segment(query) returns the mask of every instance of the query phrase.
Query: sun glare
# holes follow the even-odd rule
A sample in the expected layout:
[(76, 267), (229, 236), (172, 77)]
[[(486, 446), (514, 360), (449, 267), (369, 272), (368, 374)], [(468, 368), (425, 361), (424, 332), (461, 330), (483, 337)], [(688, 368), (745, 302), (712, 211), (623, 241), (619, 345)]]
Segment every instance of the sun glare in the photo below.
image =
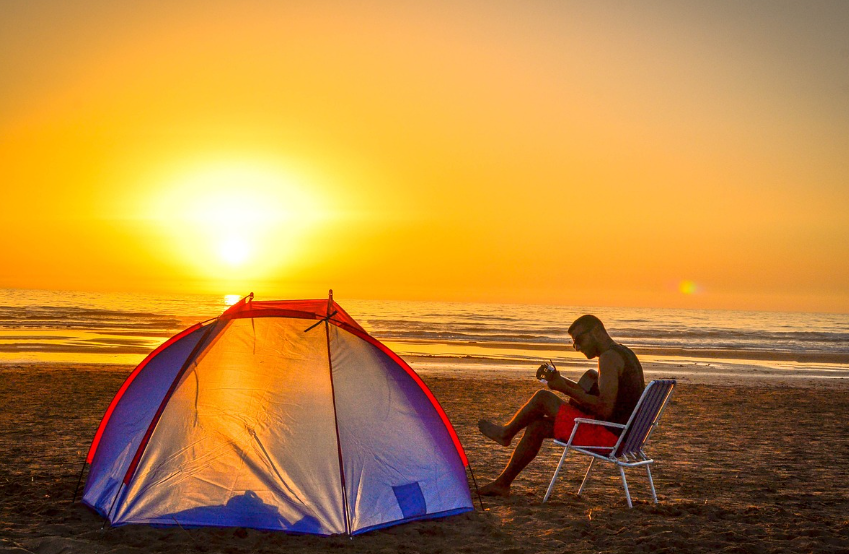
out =
[(181, 173), (168, 180), (152, 202), (153, 217), (172, 240), (173, 254), (181, 264), (192, 266), (199, 277), (228, 283), (269, 278), (297, 260), (302, 237), (321, 224), (327, 213), (318, 209), (321, 204), (307, 192), (308, 184), (278, 168), (248, 163), (217, 163)]
[(219, 250), (219, 254), (222, 260), (233, 266), (241, 266), (250, 258), (249, 244), (241, 238), (236, 237), (232, 237), (224, 240), (220, 245)]

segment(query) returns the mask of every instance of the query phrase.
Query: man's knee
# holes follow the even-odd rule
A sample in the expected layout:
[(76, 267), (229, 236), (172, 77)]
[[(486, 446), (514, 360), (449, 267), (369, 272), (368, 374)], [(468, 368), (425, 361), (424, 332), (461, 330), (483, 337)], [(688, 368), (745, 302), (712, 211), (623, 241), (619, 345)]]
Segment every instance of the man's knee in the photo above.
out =
[(564, 402), (558, 395), (548, 390), (541, 389), (534, 394), (531, 400), (532, 403), (540, 408), (545, 414), (545, 415), (553, 417), (559, 408)]
[(559, 398), (556, 394), (549, 390), (544, 389), (540, 389), (533, 394), (532, 400), (536, 403), (543, 403), (548, 404), (554, 401), (559, 401)]

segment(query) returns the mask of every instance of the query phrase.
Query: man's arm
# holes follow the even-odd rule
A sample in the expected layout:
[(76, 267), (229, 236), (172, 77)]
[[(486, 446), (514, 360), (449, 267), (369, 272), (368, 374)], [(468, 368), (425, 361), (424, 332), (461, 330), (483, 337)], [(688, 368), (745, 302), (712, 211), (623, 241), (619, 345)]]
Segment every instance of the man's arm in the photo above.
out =
[(624, 366), (624, 361), (618, 353), (612, 350), (608, 350), (599, 357), (599, 377), (598, 381), (599, 395), (590, 395), (574, 382), (559, 375), (548, 381), (548, 388), (565, 394), (576, 401), (581, 408), (594, 414), (602, 420), (607, 420), (612, 416), (618, 392), (619, 376)]

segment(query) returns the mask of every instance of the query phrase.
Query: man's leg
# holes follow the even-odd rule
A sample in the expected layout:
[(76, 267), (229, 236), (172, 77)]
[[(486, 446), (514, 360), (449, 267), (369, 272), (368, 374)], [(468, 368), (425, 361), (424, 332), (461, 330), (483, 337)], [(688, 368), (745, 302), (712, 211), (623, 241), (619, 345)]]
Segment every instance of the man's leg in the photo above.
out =
[(495, 481), (481, 488), (479, 492), (484, 495), (493, 495), (508, 496), (510, 492), (510, 484), (538, 453), (544, 439), (553, 437), (554, 429), (554, 419), (564, 401), (553, 392), (542, 390), (534, 394), (527, 404), (518, 411), (507, 425), (499, 426), (484, 420), (479, 421), (479, 428), (484, 435), (505, 446), (509, 445), (513, 437), (524, 427), (525, 433), (514, 451), (507, 465)]
[(504, 446), (509, 446), (514, 436), (520, 431), (535, 421), (545, 418), (555, 418), (560, 406), (566, 403), (556, 394), (547, 390), (538, 390), (523, 407), (519, 409), (510, 421), (504, 426), (497, 425), (487, 420), (481, 419), (478, 424), (480, 432), (485, 436)]
[(538, 454), (544, 439), (553, 437), (554, 423), (553, 419), (539, 419), (526, 427), (523, 437), (517, 445), (507, 465), (498, 477), (491, 483), (480, 488), (479, 493), (486, 496), (509, 496), (511, 483), (519, 474)]

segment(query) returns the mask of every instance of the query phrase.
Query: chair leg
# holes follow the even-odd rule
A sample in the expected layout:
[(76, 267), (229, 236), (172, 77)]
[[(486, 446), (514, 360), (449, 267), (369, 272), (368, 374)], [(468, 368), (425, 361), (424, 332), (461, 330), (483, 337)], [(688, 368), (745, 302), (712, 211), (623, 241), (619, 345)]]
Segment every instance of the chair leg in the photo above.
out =
[(620, 465), (619, 467), (627, 502), (629, 508), (632, 508), (632, 503), (624, 471), (624, 467)]
[(544, 497), (543, 502), (544, 503), (548, 500), (552, 492), (557, 478), (560, 470), (565, 459), (568, 453), (568, 448), (564, 448), (564, 450), (550, 483)]
[(646, 464), (646, 468), (649, 482), (653, 500), (656, 505), (658, 502), (656, 493), (650, 469), (650, 465)]
[(577, 495), (580, 496), (588, 480), (593, 469), (595, 463), (597, 459), (596, 458), (592, 458), (588, 469), (578, 491)]

